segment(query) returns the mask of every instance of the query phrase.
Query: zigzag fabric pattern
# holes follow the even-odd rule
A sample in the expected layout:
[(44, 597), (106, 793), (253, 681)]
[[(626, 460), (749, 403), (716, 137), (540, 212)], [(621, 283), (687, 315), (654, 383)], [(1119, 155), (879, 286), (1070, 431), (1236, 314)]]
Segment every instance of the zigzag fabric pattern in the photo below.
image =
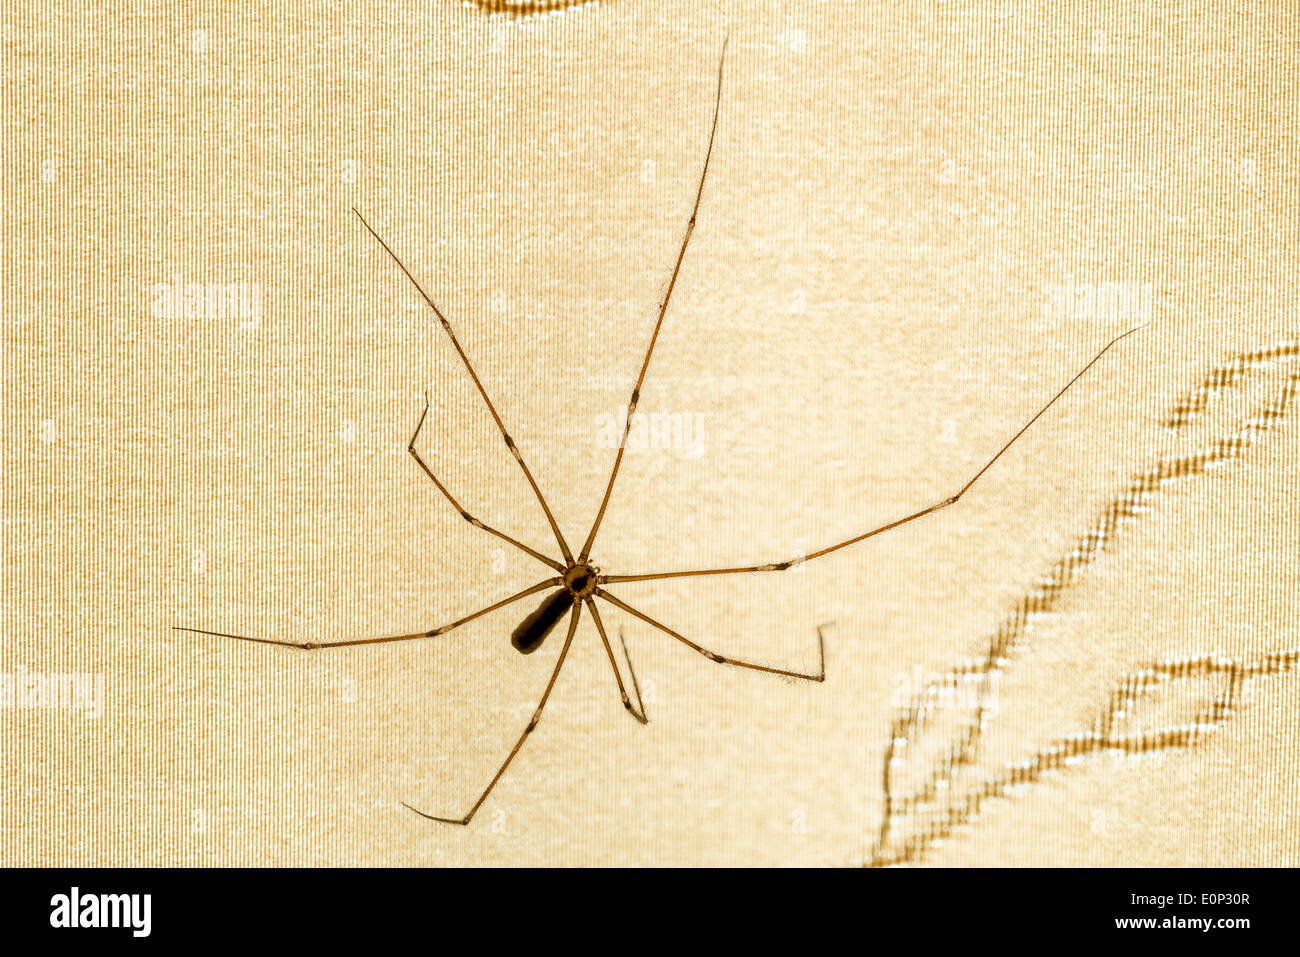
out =
[[(1233, 716), (1243, 684), (1255, 678), (1294, 671), (1300, 660), (1300, 649), (1275, 652), (1250, 662), (1205, 655), (1154, 664), (1131, 672), (1111, 694), (1109, 705), (1090, 729), (1051, 743), (1025, 760), (1008, 765), (976, 787), (964, 790), (952, 787), (958, 771), (973, 764), (990, 717), (986, 700), (991, 676), (1013, 664), (1020, 643), (1034, 619), (1055, 609), (1065, 591), (1078, 581), (1082, 572), (1116, 539), (1121, 528), (1150, 510), (1171, 484), (1198, 477), (1239, 457), (1260, 434), (1282, 423), (1300, 393), (1300, 368), (1284, 372), (1268, 403), (1234, 429), (1189, 455), (1165, 458), (1136, 476), (1074, 545), (1022, 599), (989, 640), (985, 653), (973, 663), (958, 664), (927, 684), (893, 722), (883, 767), (884, 813), (868, 867), (916, 862), (933, 844), (976, 818), (988, 799), (1005, 796), (1011, 787), (1035, 782), (1044, 774), (1110, 749), (1130, 754), (1192, 745)], [(1241, 354), (1212, 370), (1176, 404), (1163, 423), (1169, 429), (1185, 429), (1200, 418), (1215, 397), (1246, 382), (1254, 374), (1274, 373), (1300, 358), (1300, 342), (1286, 341), (1264, 350)], [(978, 698), (962, 730), (941, 751), (941, 757), (905, 792), (899, 780), (909, 754), (931, 726), (944, 688), (968, 682), (971, 675), (979, 676)], [(1173, 694), (1196, 678), (1220, 678), (1220, 692), (1179, 724), (1147, 730), (1128, 730), (1134, 708), (1159, 689)]]

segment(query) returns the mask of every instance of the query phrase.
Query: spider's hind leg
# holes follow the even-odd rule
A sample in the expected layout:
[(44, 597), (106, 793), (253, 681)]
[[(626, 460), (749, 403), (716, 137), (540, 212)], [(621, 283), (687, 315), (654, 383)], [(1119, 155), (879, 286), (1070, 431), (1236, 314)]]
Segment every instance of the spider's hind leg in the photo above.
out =
[(549, 588), (555, 588), (562, 584), (562, 578), (548, 579), (450, 623), (424, 632), (404, 635), (350, 639), (332, 642), (310, 641), (292, 642), (183, 626), (173, 626), (172, 630), (232, 639), (260, 644), (276, 645), (309, 651), (332, 648), (350, 647), (401, 642), (441, 636), (460, 626), (521, 599)]
[(725, 657), (701, 646), (615, 597), (603, 589), (597, 589), (596, 596), (606, 599), (619, 608), (636, 617), (692, 648), (713, 662), (773, 674), (812, 681), (821, 682), (825, 681), (825, 659), (823, 629), (818, 626), (819, 669), (816, 673), (802, 672), (772, 667)]
[(442, 823), (468, 825), (474, 816), (484, 803), (538, 724), (568, 654), (579, 621), (582, 605), (574, 602), (566, 638), (545, 690), (528, 723), (519, 736), (514, 746), (469, 811), (462, 818), (449, 818), (426, 813), (405, 802), (404, 806), (421, 817)]
[(605, 649), (617, 682), (622, 702), (630, 714), (643, 725), (649, 723), (633, 666), (620, 632), (620, 640), (623, 644), (623, 648), (636, 698), (636, 707), (634, 708), (625, 688), (619, 669), (595, 602), (593, 598), (587, 598), (586, 603), (590, 611)]

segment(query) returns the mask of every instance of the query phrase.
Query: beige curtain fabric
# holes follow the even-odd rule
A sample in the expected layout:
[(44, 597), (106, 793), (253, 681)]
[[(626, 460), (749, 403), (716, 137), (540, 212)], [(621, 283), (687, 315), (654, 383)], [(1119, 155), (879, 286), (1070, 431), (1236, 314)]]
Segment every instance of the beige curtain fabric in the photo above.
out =
[[(1300, 715), (1295, 552), (1300, 373), (1295, 284), (1296, 16), (1285, 4), (769, 3), (762, 2), (370, 3), (33, 5), (12, 15), (5, 75), (7, 304), (0, 859), (6, 864), (1296, 865)], [(173, 630), (180, 626), (300, 643), (428, 632), (555, 573), (462, 519), (406, 451), (428, 397), (420, 454), (468, 512), (549, 556), (558, 551), (547, 523), (448, 338), (416, 290), (352, 212), (361, 212), (444, 311), (570, 542), (581, 543), (598, 508), (628, 402), (698, 187), (724, 38), (728, 45), (716, 144), (696, 226), (641, 393), (638, 418), (592, 559), (610, 575), (761, 564), (809, 554), (950, 497), (1114, 335), (1147, 324), (1110, 351), (950, 508), (787, 571), (610, 585), (611, 592), (721, 656), (814, 672), (823, 636), (827, 679), (817, 684), (715, 664), (638, 618), (604, 606), (616, 653), (626, 641), (651, 723), (642, 728), (624, 711), (600, 637), (585, 616), (540, 724), (468, 828), (437, 825), (403, 808), (456, 817), (467, 811), (530, 719), (564, 638), (524, 658), (508, 639), (538, 595), (429, 640), (310, 652)]]

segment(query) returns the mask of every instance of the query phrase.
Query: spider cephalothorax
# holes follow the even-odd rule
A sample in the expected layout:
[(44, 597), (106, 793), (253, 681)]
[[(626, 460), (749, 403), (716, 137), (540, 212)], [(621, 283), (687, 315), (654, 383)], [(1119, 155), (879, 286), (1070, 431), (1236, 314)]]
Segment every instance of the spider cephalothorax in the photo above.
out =
[(512, 634), (512, 645), (522, 654), (530, 654), (539, 648), (547, 636), (571, 608), (591, 598), (596, 592), (599, 581), (599, 570), (584, 560), (577, 560), (568, 566), (562, 578), (563, 587), (549, 595), (537, 609), (523, 620)]
[(585, 561), (577, 561), (570, 565), (564, 575), (564, 586), (573, 596), (576, 601), (584, 600), (590, 597), (595, 593), (599, 580), (599, 569)]

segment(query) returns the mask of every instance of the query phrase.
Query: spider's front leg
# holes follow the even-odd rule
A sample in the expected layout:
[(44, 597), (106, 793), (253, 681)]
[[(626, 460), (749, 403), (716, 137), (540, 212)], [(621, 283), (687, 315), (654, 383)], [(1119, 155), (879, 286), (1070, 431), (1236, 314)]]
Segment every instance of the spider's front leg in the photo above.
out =
[(835, 552), (917, 520), (957, 503), (992, 467), (1072, 386), (1116, 344), (1143, 328), (1146, 324), (1132, 328), (1114, 337), (1050, 399), (956, 492), (937, 502), (903, 517), (810, 553), (784, 561), (745, 566), (663, 572), (644, 574), (602, 576), (601, 583), (623, 583), (700, 576), (743, 574), (755, 572), (780, 572)]
[(523, 544), (509, 535), (487, 525), (464, 509), (442, 482), (437, 477), (421, 457), (416, 447), (416, 442), (421, 431), (429, 408), (429, 400), (426, 392), (425, 397), (425, 406), (415, 430), (408, 444), (408, 452), (424, 472), (461, 516), (474, 527), (485, 531), (509, 543), (518, 549), (557, 570), (562, 572), (566, 569), (562, 564)]
[[(354, 207), (353, 211), (367, 231), (380, 245), (416, 289), (437, 318), (465, 367), (508, 448), (534, 492), (550, 526), (566, 562), (572, 564), (573, 558), (570, 550), (541, 491), (517, 446), (507, 431), (501, 418), (447, 318), (430, 295), (425, 291), (395, 252)], [(505, 536), (501, 537), (562, 572), (563, 567), (532, 550)], [(473, 522), (426, 467), (427, 472), (468, 521)]]

